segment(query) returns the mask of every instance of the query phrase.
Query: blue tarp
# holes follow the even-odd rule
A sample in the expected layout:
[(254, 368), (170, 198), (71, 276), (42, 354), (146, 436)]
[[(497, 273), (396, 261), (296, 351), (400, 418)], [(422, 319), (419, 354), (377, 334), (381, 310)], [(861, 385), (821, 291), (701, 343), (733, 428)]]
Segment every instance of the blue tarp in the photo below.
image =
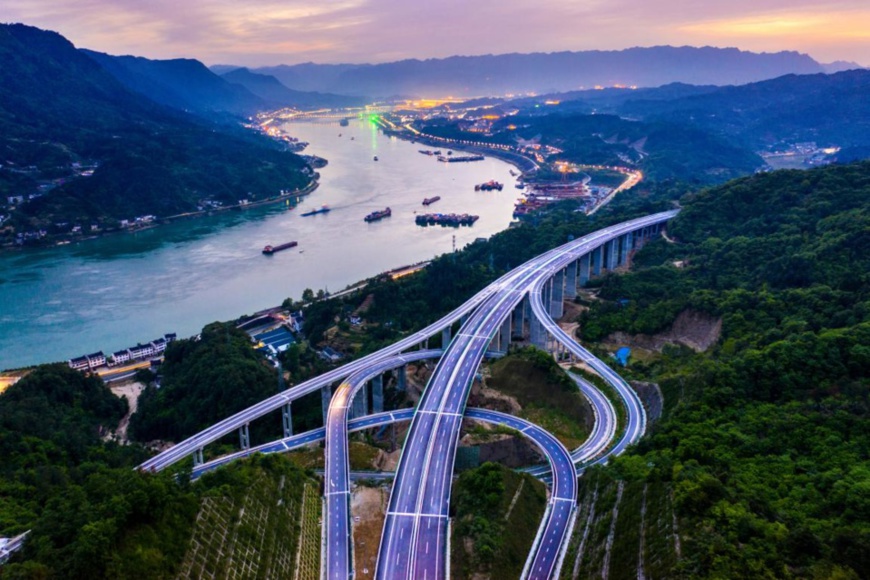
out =
[(620, 347), (616, 352), (613, 357), (618, 361), (621, 366), (627, 366), (631, 351), (630, 347)]

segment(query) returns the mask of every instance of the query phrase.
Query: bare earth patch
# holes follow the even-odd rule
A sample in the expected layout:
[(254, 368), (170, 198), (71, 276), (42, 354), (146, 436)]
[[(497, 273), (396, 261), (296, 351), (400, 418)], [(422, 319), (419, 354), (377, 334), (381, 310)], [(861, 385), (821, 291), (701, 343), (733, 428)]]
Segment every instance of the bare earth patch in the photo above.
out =
[(123, 444), (127, 444), (129, 441), (127, 435), (127, 430), (131, 416), (136, 412), (138, 404), (138, 399), (145, 387), (144, 383), (136, 382), (131, 382), (109, 388), (116, 397), (127, 399), (129, 407), (128, 413), (122, 418), (114, 433), (106, 436), (107, 439), (114, 437)]
[(654, 352), (660, 352), (665, 344), (678, 344), (686, 346), (697, 352), (704, 352), (717, 342), (721, 334), (722, 320), (703, 313), (687, 309), (679, 314), (670, 329), (664, 332), (653, 335), (632, 335), (622, 332), (616, 332), (609, 335), (603, 342), (607, 346), (628, 346)]
[(351, 500), (351, 511), (353, 518), (354, 561), (357, 578), (373, 578), (375, 566), (381, 533), (388, 501), (389, 491), (385, 486), (374, 488), (358, 486), (352, 491)]

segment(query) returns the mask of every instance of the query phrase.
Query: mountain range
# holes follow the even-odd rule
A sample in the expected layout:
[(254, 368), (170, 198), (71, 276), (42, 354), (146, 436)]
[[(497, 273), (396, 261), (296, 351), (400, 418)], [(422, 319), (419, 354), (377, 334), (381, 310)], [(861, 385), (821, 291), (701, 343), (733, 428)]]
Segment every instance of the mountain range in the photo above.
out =
[[(586, 88), (617, 85), (651, 87), (676, 82), (697, 85), (720, 85), (743, 84), (790, 74), (810, 74), (852, 68), (853, 63), (841, 62), (823, 65), (805, 54), (789, 51), (773, 53), (754, 53), (731, 48), (658, 46), (614, 51), (593, 51), (465, 56), (423, 60), (413, 59), (380, 64), (304, 64), (254, 68), (253, 72), (272, 75), (289, 88), (306, 91), (324, 91), (342, 94), (367, 95), (380, 98), (398, 95), (431, 96), (471, 96), (537, 92), (561, 92)], [(226, 65), (217, 65), (212, 70), (224, 73), (234, 68)]]
[[(19, 24), (0, 26), (0, 212), (10, 217), (0, 236), (0, 243), (11, 243), (16, 233), (45, 231), (50, 235), (68, 233), (75, 225), (109, 229), (117, 226), (120, 220), (151, 214), (159, 217), (192, 211), (206, 201), (228, 203), (277, 195), (279, 189), (294, 189), (309, 183), (308, 165), (274, 141), (233, 124), (212, 122), (208, 118), (164, 105), (124, 86), (134, 81), (147, 84), (143, 77), (126, 76), (124, 82), (90, 53), (80, 51), (59, 34)], [(149, 92), (158, 92), (167, 100), (193, 98), (176, 84), (151, 85)], [(230, 85), (194, 61), (179, 61), (172, 66), (185, 67), (203, 77), (214, 76), (221, 84)], [(146, 61), (129, 59), (127, 71), (152, 66)], [(9, 197), (30, 199), (23, 203), (6, 203)]]

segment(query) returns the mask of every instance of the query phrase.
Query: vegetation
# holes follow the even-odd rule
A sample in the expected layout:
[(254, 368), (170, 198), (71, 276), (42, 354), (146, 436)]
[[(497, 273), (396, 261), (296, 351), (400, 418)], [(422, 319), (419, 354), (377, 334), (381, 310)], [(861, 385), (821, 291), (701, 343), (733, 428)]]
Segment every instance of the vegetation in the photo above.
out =
[[(460, 578), (472, 578), (478, 573), (488, 573), (493, 578), (519, 578), (545, 509), (546, 493), (543, 484), (527, 474), (520, 474), (494, 463), (486, 463), (477, 468), (463, 472), (455, 484), (451, 509), (455, 521), (451, 541), (451, 575)], [(471, 549), (467, 549), (466, 542), (470, 543)]]
[[(43, 231), (48, 235), (69, 235), (77, 224), (89, 233), (93, 224), (100, 231), (119, 227), (120, 221), (150, 214), (162, 217), (195, 210), (205, 201), (235, 204), (241, 199), (255, 200), (276, 196), (280, 190), (301, 188), (309, 182), (305, 162), (270, 140), (229, 125), (217, 125), (165, 107), (126, 90), (115, 78), (58, 34), (20, 25), (1, 25), (0, 34), (0, 120), (0, 149), (4, 165), (0, 169), (0, 190), (3, 206), (7, 195), (42, 195), (17, 206), (7, 224), (12, 226), (0, 243), (12, 243), (16, 234)], [(93, 168), (93, 175), (87, 176), (83, 167)], [(37, 235), (28, 240), (38, 243)]]
[[(113, 396), (98, 377), (73, 371), (64, 365), (41, 365), (0, 395), (0, 498), (0, 535), (9, 536), (31, 529), (25, 548), (2, 569), (5, 578), (163, 578), (177, 575), (184, 560), (201, 505), (229, 503), (241, 506), (262, 489), (283, 489), (285, 513), (275, 509), (271, 494), (265, 504), (272, 510), (261, 519), (273, 533), (271, 542), (259, 542), (259, 552), (248, 560), (264, 567), (270, 562), (268, 554), (280, 554), (276, 539), (286, 546), (289, 569), (293, 570), (302, 486), (314, 482), (283, 457), (257, 458), (208, 475), (191, 485), (186, 475), (140, 473), (133, 468), (147, 456), (139, 446), (124, 447), (101, 439), (101, 435), (115, 426), (126, 411), (126, 401)], [(246, 529), (242, 520), (233, 531), (241, 539)], [(243, 546), (239, 538), (233, 545)]]
[(515, 398), (522, 408), (520, 415), (553, 433), (569, 449), (579, 447), (588, 435), (591, 411), (587, 402), (580, 393), (576, 384), (568, 378), (549, 353), (533, 348), (527, 348), (507, 355), (490, 365), (491, 376), (487, 381), (487, 386)]
[[(682, 544), (681, 558), (668, 574), (675, 577), (709, 578), (806, 577), (865, 577), (870, 567), (870, 514), (863, 499), (870, 484), (870, 351), (866, 348), (870, 335), (870, 162), (803, 172), (786, 171), (754, 176), (683, 198), (684, 210), (668, 229), (678, 243), (654, 242), (638, 256), (636, 273), (603, 279), (601, 298), (581, 319), (585, 339), (597, 339), (613, 330), (651, 333), (668, 325), (679, 311), (690, 307), (723, 319), (720, 344), (700, 355), (684, 349), (668, 349), (656, 361), (632, 364), (632, 374), (661, 384), (667, 412), (655, 431), (628, 456), (616, 461), (609, 473), (626, 483), (625, 494), (633, 495), (632, 486), (660, 482), (672, 488)], [(617, 307), (608, 302), (618, 298), (629, 299), (629, 307)], [(686, 265), (681, 270), (670, 265), (678, 259)]]
[[(138, 441), (161, 439), (179, 441), (277, 392), (278, 386), (277, 374), (263, 356), (253, 350), (248, 335), (229, 324), (214, 323), (204, 327), (198, 338), (173, 341), (167, 348), (162, 369), (162, 383), (160, 388), (150, 385), (140, 394), (138, 412), (131, 418), (130, 433)], [(252, 438), (260, 433), (255, 429), (266, 428), (257, 424), (252, 431)], [(273, 422), (276, 430), (282, 423), (276, 417)]]
[(548, 160), (565, 160), (583, 164), (602, 165), (635, 166), (643, 170), (647, 177), (658, 180), (674, 179), (699, 183), (716, 183), (752, 172), (762, 164), (761, 158), (743, 147), (725, 140), (710, 131), (697, 128), (687, 123), (630, 121), (614, 115), (599, 114), (553, 113), (539, 116), (528, 111), (528, 115), (506, 117), (494, 125), (492, 135), (485, 137), (462, 130), (461, 122), (438, 119), (421, 124), (421, 131), (446, 138), (507, 144), (515, 144), (517, 139), (539, 139), (542, 144), (558, 148), (562, 151)]

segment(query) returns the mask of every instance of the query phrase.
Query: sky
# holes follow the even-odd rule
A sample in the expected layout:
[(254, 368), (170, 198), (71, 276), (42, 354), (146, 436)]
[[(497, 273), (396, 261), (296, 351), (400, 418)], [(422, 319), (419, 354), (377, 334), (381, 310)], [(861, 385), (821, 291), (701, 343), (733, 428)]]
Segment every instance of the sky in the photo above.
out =
[(636, 46), (675, 45), (733, 47), (760, 52), (791, 50), (807, 53), (821, 62), (844, 60), (870, 66), (870, 2), (864, 0), (552, 0), (58, 0), (2, 0), (0, 22), (19, 22), (57, 31), (79, 46), (113, 54), (131, 54), (153, 58), (194, 57), (208, 64), (259, 66), (307, 62), (334, 63), (386, 62), (408, 58), (440, 58), (445, 56), (574, 50), (612, 50)]

